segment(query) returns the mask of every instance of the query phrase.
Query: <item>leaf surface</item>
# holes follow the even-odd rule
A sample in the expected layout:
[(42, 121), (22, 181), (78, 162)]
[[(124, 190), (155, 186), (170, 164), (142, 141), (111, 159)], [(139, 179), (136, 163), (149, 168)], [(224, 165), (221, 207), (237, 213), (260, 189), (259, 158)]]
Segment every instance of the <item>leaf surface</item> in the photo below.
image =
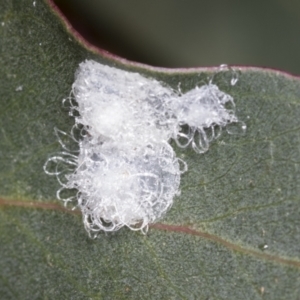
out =
[[(276, 71), (242, 67), (237, 85), (230, 86), (231, 72), (216, 73), (216, 69), (169, 70), (149, 67), (124, 61), (95, 50), (70, 33), (70, 29), (50, 7), (47, 1), (5, 0), (0, 3), (0, 259), (0, 294), (2, 299), (201, 299), (299, 299), (300, 291), (300, 165), (300, 79)], [(54, 197), (59, 186), (55, 178), (47, 176), (42, 169), (46, 159), (61, 151), (54, 132), (54, 126), (69, 133), (74, 121), (62, 105), (62, 99), (69, 95), (78, 64), (87, 58), (128, 70), (134, 70), (163, 82), (177, 89), (179, 82), (184, 92), (206, 82), (214, 75), (214, 81), (221, 89), (235, 98), (237, 116), (247, 124), (246, 135), (224, 133), (212, 144), (208, 152), (200, 156), (190, 149), (182, 150), (176, 148), (176, 153), (188, 163), (189, 171), (182, 176), (181, 196), (176, 198), (172, 208), (161, 222), (152, 225), (147, 235), (123, 229), (114, 234), (101, 234), (94, 240), (89, 238), (83, 227), (80, 213), (66, 209)]]

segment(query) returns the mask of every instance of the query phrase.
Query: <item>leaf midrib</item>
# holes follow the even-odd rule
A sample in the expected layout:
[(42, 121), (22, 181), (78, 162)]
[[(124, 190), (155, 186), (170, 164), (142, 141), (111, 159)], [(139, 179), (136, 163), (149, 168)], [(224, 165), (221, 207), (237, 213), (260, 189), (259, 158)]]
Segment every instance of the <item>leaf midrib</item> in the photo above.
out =
[[(224, 239), (219, 236), (197, 229), (197, 230), (185, 225), (178, 225), (161, 223), (150, 224), (150, 228), (158, 230), (163, 231), (171, 232), (181, 234), (186, 234), (200, 237), (219, 244), (223, 246), (232, 251), (237, 252), (275, 263), (281, 264), (299, 269), (300, 269), (300, 261), (263, 252), (258, 251), (253, 249), (244, 247)], [(52, 210), (57, 211), (64, 212), (70, 214), (79, 215), (81, 214), (79, 210), (71, 210), (57, 203), (49, 202), (42, 202), (28, 201), (16, 200), (0, 198), (0, 207), (18, 207), (36, 209)]]

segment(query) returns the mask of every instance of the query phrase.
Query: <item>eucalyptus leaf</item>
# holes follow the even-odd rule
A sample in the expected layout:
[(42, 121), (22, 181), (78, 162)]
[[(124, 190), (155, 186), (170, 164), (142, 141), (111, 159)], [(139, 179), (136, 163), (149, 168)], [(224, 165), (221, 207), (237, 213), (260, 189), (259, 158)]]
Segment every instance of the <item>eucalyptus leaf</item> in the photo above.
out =
[[(232, 72), (217, 72), (217, 68), (170, 70), (150, 67), (128, 62), (91, 47), (75, 34), (49, 1), (5, 0), (0, 3), (0, 241), (0, 299), (300, 299), (300, 120), (300, 82), (298, 78), (276, 71), (254, 68), (240, 68), (238, 83), (231, 85)], [(84, 59), (93, 59), (101, 63), (140, 73), (158, 80), (184, 92), (213, 80), (220, 89), (234, 97), (237, 117), (247, 125), (246, 133), (240, 134), (238, 128), (230, 128), (234, 135), (223, 131), (220, 138), (214, 141), (206, 154), (197, 154), (191, 149), (176, 149), (177, 155), (187, 162), (190, 170), (182, 176), (181, 193), (168, 213), (160, 222), (152, 225), (147, 235), (124, 228), (113, 234), (100, 234), (97, 239), (91, 239), (83, 228), (80, 212), (64, 208), (62, 203), (56, 200), (57, 179), (44, 174), (43, 165), (47, 159), (62, 150), (54, 133), (54, 127), (69, 133), (74, 121), (61, 101), (69, 95), (77, 67)]]

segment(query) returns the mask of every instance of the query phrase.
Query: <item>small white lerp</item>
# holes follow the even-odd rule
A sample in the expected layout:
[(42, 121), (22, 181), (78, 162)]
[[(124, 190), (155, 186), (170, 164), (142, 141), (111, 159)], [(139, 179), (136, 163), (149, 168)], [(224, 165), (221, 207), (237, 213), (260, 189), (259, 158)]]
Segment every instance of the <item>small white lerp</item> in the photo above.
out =
[[(83, 127), (87, 134), (83, 135), (79, 142), (79, 154), (75, 156), (68, 153), (48, 159), (44, 167), (47, 174), (56, 174), (62, 187), (58, 192), (58, 197), (64, 189), (77, 188), (76, 204), (82, 212), (85, 229), (90, 233), (102, 231), (116, 231), (125, 225), (133, 230), (147, 231), (149, 224), (164, 216), (167, 210), (172, 206), (174, 197), (179, 194), (180, 175), (187, 170), (186, 163), (177, 157), (169, 142), (173, 138), (181, 148), (191, 144), (195, 151), (201, 153), (207, 150), (212, 137), (208, 138), (205, 129), (211, 128), (213, 133), (215, 126), (223, 127), (230, 123), (238, 121), (233, 111), (225, 108), (226, 103), (234, 104), (233, 97), (219, 90), (217, 86), (211, 83), (194, 89), (182, 95), (171, 88), (153, 79), (134, 73), (103, 65), (89, 59), (80, 64), (75, 76), (75, 81), (72, 88), (72, 96), (77, 102), (70, 107), (72, 112), (76, 111), (75, 124)], [(60, 179), (61, 172), (49, 172), (48, 163), (62, 161), (75, 166), (75, 170), (64, 176), (65, 181)], [(181, 125), (189, 125), (189, 133), (182, 133)], [(195, 139), (196, 134), (202, 138)], [(67, 203), (70, 199), (62, 199)]]

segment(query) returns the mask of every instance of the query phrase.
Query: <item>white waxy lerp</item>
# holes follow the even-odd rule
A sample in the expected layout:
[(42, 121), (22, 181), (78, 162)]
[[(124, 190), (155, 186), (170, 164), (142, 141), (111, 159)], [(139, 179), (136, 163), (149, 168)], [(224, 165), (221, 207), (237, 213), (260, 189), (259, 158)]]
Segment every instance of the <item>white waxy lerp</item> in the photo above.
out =
[[(64, 189), (77, 188), (77, 205), (82, 212), (85, 227), (89, 233), (101, 231), (115, 231), (124, 226), (146, 232), (149, 224), (164, 216), (167, 210), (172, 206), (175, 195), (179, 194), (180, 175), (188, 169), (184, 161), (177, 158), (174, 151), (168, 142), (173, 138), (180, 147), (191, 145), (199, 153), (207, 151), (210, 140), (206, 135), (206, 128), (222, 127), (231, 122), (238, 122), (233, 110), (227, 110), (224, 105), (229, 102), (235, 104), (231, 96), (219, 90), (215, 84), (209, 84), (196, 88), (183, 95), (153, 79), (146, 78), (138, 74), (103, 65), (94, 61), (88, 60), (80, 64), (72, 90), (73, 96), (77, 103), (71, 107), (72, 111), (77, 110), (78, 114), (75, 118), (75, 123), (83, 126), (87, 134), (81, 137), (78, 156), (68, 155), (65, 163), (76, 165), (75, 170), (66, 176), (67, 182), (58, 179), (62, 186), (59, 193)], [(64, 160), (64, 157), (56, 156), (47, 160), (45, 167), (46, 173), (49, 162)], [(181, 126), (186, 124), (190, 128), (188, 133), (181, 132)], [(202, 137), (196, 142), (195, 137), (196, 133)], [(56, 176), (62, 175), (57, 171)]]

